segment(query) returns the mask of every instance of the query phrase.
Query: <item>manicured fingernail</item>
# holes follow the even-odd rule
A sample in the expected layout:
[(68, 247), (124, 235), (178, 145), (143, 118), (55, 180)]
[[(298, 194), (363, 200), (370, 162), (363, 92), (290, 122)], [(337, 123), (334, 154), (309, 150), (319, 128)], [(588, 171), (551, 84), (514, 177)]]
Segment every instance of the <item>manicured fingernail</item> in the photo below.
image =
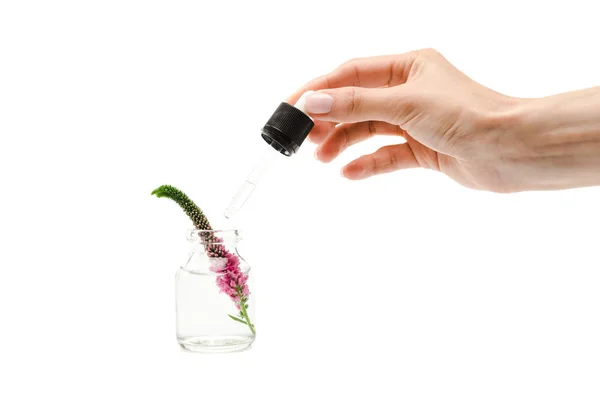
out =
[(332, 109), (333, 99), (331, 95), (324, 93), (314, 93), (309, 95), (305, 98), (305, 102), (304, 107), (308, 113), (319, 114), (329, 113)]
[(319, 147), (317, 147), (314, 152), (314, 158), (317, 160), (319, 160), (319, 154), (318, 156), (319, 151)]

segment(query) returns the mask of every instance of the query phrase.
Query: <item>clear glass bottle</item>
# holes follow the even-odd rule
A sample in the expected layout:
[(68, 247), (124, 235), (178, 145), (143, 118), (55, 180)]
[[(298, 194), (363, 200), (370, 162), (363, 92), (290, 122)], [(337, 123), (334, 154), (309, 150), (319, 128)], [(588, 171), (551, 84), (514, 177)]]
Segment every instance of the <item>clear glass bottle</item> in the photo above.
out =
[(242, 237), (237, 230), (211, 231), (189, 231), (188, 240), (192, 246), (187, 262), (178, 271), (176, 277), (176, 309), (177, 339), (182, 348), (190, 351), (213, 353), (239, 351), (247, 348), (253, 343), (256, 333), (254, 325), (255, 299), (250, 267), (238, 252), (238, 244)]

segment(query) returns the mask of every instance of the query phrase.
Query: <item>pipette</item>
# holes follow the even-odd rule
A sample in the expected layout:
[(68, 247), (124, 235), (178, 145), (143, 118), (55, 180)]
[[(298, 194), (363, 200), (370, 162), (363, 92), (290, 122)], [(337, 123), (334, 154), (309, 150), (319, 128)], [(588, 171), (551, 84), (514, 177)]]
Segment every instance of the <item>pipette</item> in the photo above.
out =
[(261, 136), (269, 146), (255, 165), (231, 200), (224, 214), (226, 218), (231, 219), (239, 212), (255, 189), (260, 179), (274, 162), (282, 155), (289, 157), (296, 153), (314, 125), (313, 121), (304, 111), (305, 97), (312, 92), (308, 91), (301, 96), (294, 106), (287, 103), (282, 102), (262, 129)]

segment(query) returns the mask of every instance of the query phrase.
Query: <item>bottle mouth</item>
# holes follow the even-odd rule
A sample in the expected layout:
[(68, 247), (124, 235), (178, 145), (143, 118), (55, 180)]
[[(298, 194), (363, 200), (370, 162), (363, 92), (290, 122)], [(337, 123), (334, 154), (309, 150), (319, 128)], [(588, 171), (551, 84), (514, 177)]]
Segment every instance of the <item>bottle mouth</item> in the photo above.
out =
[(210, 244), (211, 243), (221, 243), (224, 241), (233, 240), (237, 240), (241, 239), (241, 232), (237, 229), (213, 230), (204, 230), (192, 229), (187, 231), (187, 239), (189, 242), (196, 243)]

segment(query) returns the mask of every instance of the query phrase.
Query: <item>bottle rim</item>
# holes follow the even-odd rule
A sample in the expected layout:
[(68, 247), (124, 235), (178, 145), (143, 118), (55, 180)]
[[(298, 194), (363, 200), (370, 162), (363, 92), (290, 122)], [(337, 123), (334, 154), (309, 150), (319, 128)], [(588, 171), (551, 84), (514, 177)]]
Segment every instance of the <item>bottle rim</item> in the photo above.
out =
[(193, 242), (198, 242), (209, 243), (213, 241), (206, 239), (212, 237), (220, 239), (233, 239), (237, 240), (241, 239), (241, 233), (239, 229), (210, 230), (189, 229), (186, 236), (188, 241)]

